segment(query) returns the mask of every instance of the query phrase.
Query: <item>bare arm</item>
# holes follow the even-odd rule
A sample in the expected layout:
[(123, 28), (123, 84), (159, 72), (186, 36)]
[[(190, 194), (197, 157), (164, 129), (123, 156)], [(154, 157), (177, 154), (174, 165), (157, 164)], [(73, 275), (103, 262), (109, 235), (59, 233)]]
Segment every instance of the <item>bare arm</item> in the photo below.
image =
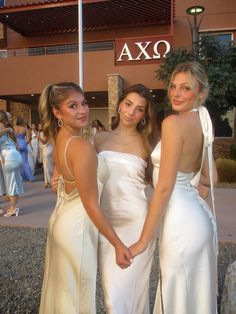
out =
[(6, 127), (2, 128), (0, 126), (0, 136), (1, 136), (7, 133), (13, 133), (13, 129), (10, 127), (4, 128)]
[(107, 238), (114, 247), (116, 252), (116, 262), (120, 267), (124, 268), (130, 265), (130, 261), (132, 257), (128, 249), (124, 245), (119, 238), (106, 218), (104, 214), (98, 204), (97, 170), (97, 158), (96, 153), (93, 146), (85, 140), (81, 139), (74, 139), (72, 143), (70, 143), (67, 154), (70, 167), (75, 178), (76, 184), (83, 204), (89, 216), (96, 226), (101, 233)]
[(172, 193), (176, 179), (176, 175), (179, 168), (180, 160), (182, 152), (183, 144), (183, 136), (181, 133), (176, 117), (171, 116), (164, 120), (162, 127), (161, 155), (160, 166), (160, 170), (158, 182), (154, 191), (152, 197), (147, 215), (141, 235), (139, 241), (132, 245), (130, 249), (133, 256), (140, 254), (141, 252), (145, 250), (152, 238), (156, 235), (157, 227), (160, 222)]

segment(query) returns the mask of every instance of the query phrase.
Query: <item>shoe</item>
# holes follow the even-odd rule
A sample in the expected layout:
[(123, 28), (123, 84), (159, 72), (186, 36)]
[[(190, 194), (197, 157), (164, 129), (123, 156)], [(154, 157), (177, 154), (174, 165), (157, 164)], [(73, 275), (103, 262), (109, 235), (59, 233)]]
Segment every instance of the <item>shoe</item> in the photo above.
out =
[(11, 217), (15, 215), (17, 217), (19, 215), (20, 209), (21, 208), (17, 207), (12, 211), (7, 211), (3, 216), (3, 217), (7, 217), (7, 218)]

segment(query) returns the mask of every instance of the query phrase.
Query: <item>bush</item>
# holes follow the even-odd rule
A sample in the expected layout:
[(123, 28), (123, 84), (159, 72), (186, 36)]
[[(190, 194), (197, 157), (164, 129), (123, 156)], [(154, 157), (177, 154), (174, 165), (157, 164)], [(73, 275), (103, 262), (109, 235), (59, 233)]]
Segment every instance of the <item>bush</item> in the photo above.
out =
[(230, 157), (231, 159), (236, 160), (236, 144), (231, 144), (230, 149)]
[(220, 158), (216, 160), (216, 165), (218, 173), (219, 182), (225, 182), (229, 183), (236, 182), (236, 160), (233, 160), (224, 158)]

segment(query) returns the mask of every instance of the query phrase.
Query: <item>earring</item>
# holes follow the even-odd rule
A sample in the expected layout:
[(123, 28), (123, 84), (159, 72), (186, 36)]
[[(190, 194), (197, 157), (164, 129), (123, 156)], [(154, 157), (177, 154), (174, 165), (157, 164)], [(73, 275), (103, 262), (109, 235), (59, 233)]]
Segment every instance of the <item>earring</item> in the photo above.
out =
[(141, 124), (144, 126), (146, 123), (146, 119), (144, 118), (141, 120)]
[(64, 124), (62, 119), (58, 119), (58, 127), (62, 128)]
[(117, 113), (120, 114), (121, 110), (119, 106)]

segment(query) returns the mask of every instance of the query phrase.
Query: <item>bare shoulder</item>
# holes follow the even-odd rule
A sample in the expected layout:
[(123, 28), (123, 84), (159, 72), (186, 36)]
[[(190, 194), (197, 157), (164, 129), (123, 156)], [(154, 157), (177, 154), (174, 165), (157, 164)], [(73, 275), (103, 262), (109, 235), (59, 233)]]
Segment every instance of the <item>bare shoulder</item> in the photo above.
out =
[(104, 142), (106, 142), (109, 137), (110, 139), (111, 133), (110, 131), (104, 131), (97, 133), (95, 136), (94, 141), (94, 145), (96, 150), (99, 151), (102, 146), (103, 146)]
[(84, 152), (89, 151), (95, 150), (92, 144), (87, 140), (85, 138), (79, 137), (74, 137), (70, 139), (69, 138), (68, 149), (72, 150), (83, 150)]
[(174, 115), (171, 115), (167, 117), (163, 120), (162, 127), (165, 129), (179, 129), (180, 124), (180, 120), (178, 115), (172, 114)]

